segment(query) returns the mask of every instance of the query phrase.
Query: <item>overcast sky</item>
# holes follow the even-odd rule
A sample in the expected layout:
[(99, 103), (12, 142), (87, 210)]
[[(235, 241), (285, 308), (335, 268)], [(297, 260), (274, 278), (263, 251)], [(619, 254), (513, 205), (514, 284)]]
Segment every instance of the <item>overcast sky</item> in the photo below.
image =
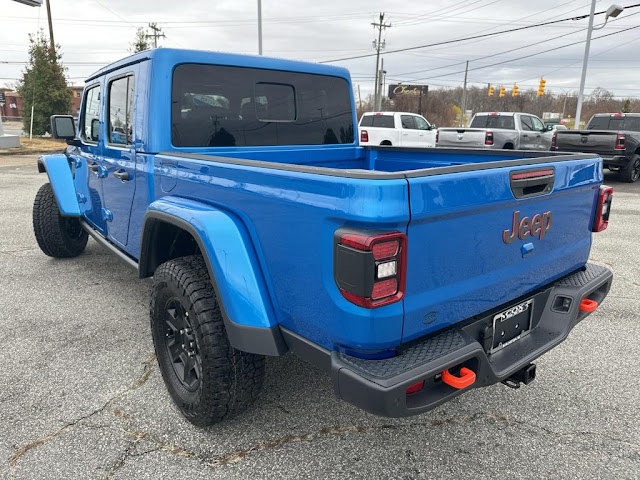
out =
[[(371, 24), (382, 10), (391, 27), (384, 31), (386, 50), (400, 49), (504, 30), (588, 13), (591, 2), (587, 0), (444, 0), (428, 1), (326, 0), (320, 1), (262, 0), (264, 55), (308, 61), (323, 61), (373, 53), (374, 29)], [(55, 40), (61, 45), (70, 83), (81, 86), (85, 77), (103, 65), (128, 55), (138, 27), (157, 22), (167, 36), (159, 41), (160, 46), (224, 51), (238, 53), (257, 54), (257, 0), (251, 0), (67, 0), (51, 0)], [(541, 74), (546, 78), (548, 89), (560, 93), (578, 90), (588, 19), (457, 43), (396, 53), (382, 53), (389, 83), (422, 83), (434, 88), (463, 85), (465, 59), (470, 61), (469, 81), (472, 85), (505, 84), (510, 88), (516, 81), (522, 90), (536, 86)], [(586, 90), (602, 87), (612, 91), (619, 97), (640, 97), (640, 7), (625, 11), (593, 35)], [(0, 0), (0, 85), (12, 86), (20, 75), (27, 57), (28, 34), (37, 32), (38, 24), (48, 36), (46, 7), (34, 8), (9, 0)], [(376, 58), (372, 57), (331, 63), (349, 68), (355, 85), (360, 84), (363, 97), (372, 90)], [(612, 3), (607, 0), (597, 2), (596, 11), (605, 10)], [(636, 2), (617, 0), (623, 6)], [(604, 19), (596, 16), (596, 25)]]

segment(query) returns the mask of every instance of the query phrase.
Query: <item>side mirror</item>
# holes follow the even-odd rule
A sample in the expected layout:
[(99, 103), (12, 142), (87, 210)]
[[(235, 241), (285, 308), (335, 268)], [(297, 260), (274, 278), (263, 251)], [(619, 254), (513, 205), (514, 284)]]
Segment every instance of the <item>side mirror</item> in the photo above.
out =
[(430, 130), (437, 130), (437, 126), (434, 124), (430, 124)]
[(545, 127), (544, 131), (552, 131), (554, 128), (555, 127), (551, 124), (547, 124)]
[(96, 142), (99, 141), (99, 120), (95, 118), (91, 120), (91, 140)]
[(52, 136), (57, 139), (65, 140), (69, 143), (76, 139), (76, 134), (75, 124), (73, 116), (68, 115), (54, 115), (50, 117), (52, 132)]

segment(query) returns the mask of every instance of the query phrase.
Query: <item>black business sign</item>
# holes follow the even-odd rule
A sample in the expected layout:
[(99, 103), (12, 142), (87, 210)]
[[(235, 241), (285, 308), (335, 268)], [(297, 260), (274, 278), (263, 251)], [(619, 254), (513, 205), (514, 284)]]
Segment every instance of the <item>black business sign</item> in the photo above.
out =
[(426, 95), (428, 91), (428, 85), (419, 85), (399, 84), (389, 85), (388, 96), (390, 100), (397, 96), (402, 95), (407, 95), (417, 97), (421, 95)]

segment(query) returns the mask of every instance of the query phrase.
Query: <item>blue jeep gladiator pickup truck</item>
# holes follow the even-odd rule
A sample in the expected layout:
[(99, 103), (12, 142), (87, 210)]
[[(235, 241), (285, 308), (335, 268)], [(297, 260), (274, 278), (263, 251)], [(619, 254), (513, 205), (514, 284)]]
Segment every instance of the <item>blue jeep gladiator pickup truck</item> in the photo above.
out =
[(607, 295), (613, 277), (608, 269), (587, 262), (593, 234), (607, 227), (612, 190), (602, 185), (602, 160), (597, 155), (545, 152), (408, 149), (358, 146), (355, 109), (348, 70), (336, 67), (267, 58), (197, 51), (158, 49), (136, 54), (106, 67), (87, 79), (77, 128), (71, 116), (52, 116), (53, 134), (70, 144), (64, 153), (39, 157), (37, 167), (49, 177), (36, 196), (33, 212), (34, 233), (43, 253), (53, 257), (75, 257), (83, 252), (89, 235), (138, 271), (141, 278), (153, 277), (150, 305), (151, 329), (160, 370), (175, 404), (192, 423), (206, 426), (245, 409), (255, 400), (263, 383), (266, 355), (284, 355), (288, 350), (331, 374), (337, 396), (379, 416), (404, 416), (422, 413), (470, 389), (502, 382), (514, 387), (535, 377), (533, 360), (560, 343)]

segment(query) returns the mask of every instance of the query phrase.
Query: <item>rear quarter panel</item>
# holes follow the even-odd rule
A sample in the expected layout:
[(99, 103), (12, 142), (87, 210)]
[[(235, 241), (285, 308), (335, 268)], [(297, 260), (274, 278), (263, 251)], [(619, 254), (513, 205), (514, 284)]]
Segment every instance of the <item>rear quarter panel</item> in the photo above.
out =
[[(277, 323), (329, 349), (338, 349), (342, 346), (366, 349), (388, 348), (400, 343), (402, 332), (403, 306), (401, 301), (372, 311), (353, 305), (342, 297), (335, 283), (333, 266), (334, 232), (347, 225), (354, 228), (405, 231), (409, 220), (408, 189), (406, 179), (384, 180), (357, 179), (228, 164), (211, 161), (158, 155), (155, 159), (153, 197), (158, 198), (167, 195), (199, 201), (233, 213), (243, 223), (255, 249), (273, 308)], [(252, 318), (231, 318), (236, 323), (251, 325)], [(232, 269), (234, 260), (230, 257), (228, 265)], [(170, 187), (170, 192), (163, 191), (163, 185)]]

